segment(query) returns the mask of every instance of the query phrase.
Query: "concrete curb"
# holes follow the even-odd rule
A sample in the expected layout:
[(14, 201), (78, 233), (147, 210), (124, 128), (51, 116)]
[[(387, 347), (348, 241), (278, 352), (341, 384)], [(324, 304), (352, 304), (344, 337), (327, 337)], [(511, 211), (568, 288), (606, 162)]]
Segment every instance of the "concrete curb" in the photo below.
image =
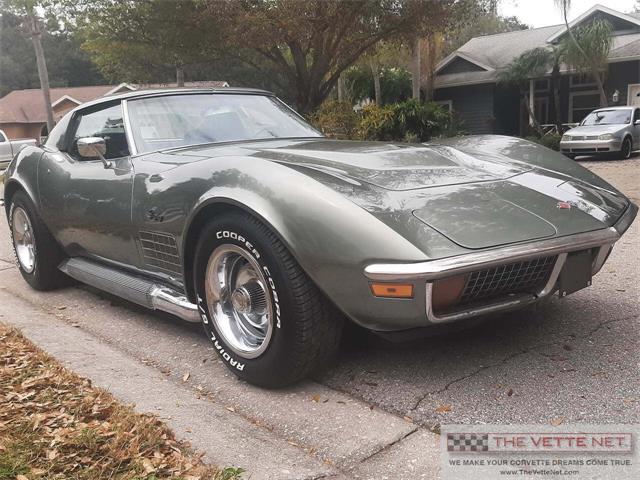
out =
[[(163, 367), (133, 355), (120, 345), (111, 345), (94, 332), (86, 331), (76, 323), (85, 312), (65, 311), (64, 317), (43, 311), (41, 305), (62, 300), (80, 302), (93, 294), (74, 289), (51, 293), (34, 292), (20, 282), (17, 269), (2, 272), (4, 286), (0, 290), (0, 302), (11, 315), (0, 315), (0, 320), (21, 329), (24, 335), (80, 375), (90, 378), (95, 385), (107, 389), (124, 402), (136, 404), (137, 410), (159, 414), (180, 438), (187, 440), (213, 464), (241, 466), (251, 473), (251, 479), (384, 478), (437, 478), (437, 436), (394, 415), (370, 407), (362, 402), (313, 382), (306, 382), (290, 389), (278, 391), (265, 391), (246, 385), (225, 374), (216, 377), (214, 395), (207, 395), (181, 382), (179, 374), (162, 373)], [(91, 320), (115, 321), (123, 309), (109, 306), (91, 308)], [(195, 377), (207, 386), (204, 376), (225, 371), (222, 365), (205, 365), (201, 371), (193, 370)], [(132, 336), (137, 336), (135, 316), (150, 316), (145, 312), (127, 311)], [(156, 341), (158, 355), (163, 353), (159, 337)]]

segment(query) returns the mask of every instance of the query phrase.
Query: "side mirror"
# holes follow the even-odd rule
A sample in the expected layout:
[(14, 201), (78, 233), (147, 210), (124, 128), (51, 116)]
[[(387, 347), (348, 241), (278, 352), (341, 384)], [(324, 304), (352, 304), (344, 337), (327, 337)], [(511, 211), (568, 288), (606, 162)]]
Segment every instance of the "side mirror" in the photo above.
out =
[(77, 150), (80, 157), (90, 159), (100, 158), (103, 162), (104, 168), (112, 168), (112, 162), (106, 160), (104, 156), (106, 153), (106, 143), (104, 139), (100, 137), (86, 137), (77, 139)]
[(636, 120), (634, 121), (634, 125), (640, 125), (640, 119), (638, 120)]

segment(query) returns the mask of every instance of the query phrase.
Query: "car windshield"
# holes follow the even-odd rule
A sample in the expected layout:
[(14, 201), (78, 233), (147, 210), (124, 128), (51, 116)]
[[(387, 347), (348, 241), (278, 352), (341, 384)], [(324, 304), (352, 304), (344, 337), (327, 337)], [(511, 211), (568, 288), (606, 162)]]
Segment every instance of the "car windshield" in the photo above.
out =
[(209, 143), (278, 138), (292, 138), (321, 137), (320, 133), (308, 124), (292, 110), (276, 98), (269, 96), (250, 94), (187, 94), (169, 95), (131, 100), (128, 103), (129, 120), (137, 152), (142, 153), (177, 147)]
[(629, 124), (631, 121), (631, 116), (632, 112), (631, 109), (622, 109), (620, 110), (604, 110), (592, 112), (583, 121), (581, 125), (583, 126), (606, 125), (610, 125)]

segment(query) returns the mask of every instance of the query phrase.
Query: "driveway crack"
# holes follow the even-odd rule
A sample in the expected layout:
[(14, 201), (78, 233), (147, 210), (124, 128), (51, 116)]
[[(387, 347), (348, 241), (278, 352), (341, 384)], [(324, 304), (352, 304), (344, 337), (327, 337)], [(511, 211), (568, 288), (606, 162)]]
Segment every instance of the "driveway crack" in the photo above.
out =
[[(417, 398), (414, 404), (408, 411), (413, 412), (421, 405), (424, 400), (430, 396), (442, 393), (446, 391), (453, 385), (473, 377), (489, 369), (501, 366), (513, 359), (519, 356), (534, 352), (536, 350), (547, 347), (557, 345), (564, 344), (566, 340), (559, 340), (535, 345), (508, 355), (499, 361), (478, 368), (471, 372), (450, 381), (443, 387), (439, 389), (427, 392)], [(621, 318), (608, 320), (601, 322), (587, 333), (573, 337), (572, 339), (587, 339), (606, 326), (611, 324), (636, 318), (640, 315), (630, 315)]]

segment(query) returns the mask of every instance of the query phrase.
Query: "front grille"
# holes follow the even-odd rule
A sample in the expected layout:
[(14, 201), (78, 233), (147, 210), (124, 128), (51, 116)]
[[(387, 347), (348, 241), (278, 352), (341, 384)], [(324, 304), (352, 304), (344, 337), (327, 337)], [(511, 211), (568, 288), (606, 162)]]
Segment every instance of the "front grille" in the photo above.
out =
[(518, 293), (537, 293), (542, 289), (548, 280), (556, 260), (557, 256), (549, 256), (500, 266), (471, 273), (463, 291), (459, 304), (466, 304), (497, 297)]

